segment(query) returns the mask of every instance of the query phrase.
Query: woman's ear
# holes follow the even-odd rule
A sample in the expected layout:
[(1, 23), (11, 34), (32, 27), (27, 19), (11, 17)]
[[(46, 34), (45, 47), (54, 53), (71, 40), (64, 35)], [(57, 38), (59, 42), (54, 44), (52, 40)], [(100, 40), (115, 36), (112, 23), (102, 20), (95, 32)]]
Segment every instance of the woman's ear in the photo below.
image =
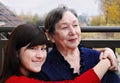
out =
[(46, 30), (45, 33), (47, 37), (48, 40), (50, 40), (48, 36), (48, 30)]
[(47, 29), (45, 33), (49, 41), (50, 40), (51, 40), (53, 44), (55, 42), (52, 34), (49, 33)]

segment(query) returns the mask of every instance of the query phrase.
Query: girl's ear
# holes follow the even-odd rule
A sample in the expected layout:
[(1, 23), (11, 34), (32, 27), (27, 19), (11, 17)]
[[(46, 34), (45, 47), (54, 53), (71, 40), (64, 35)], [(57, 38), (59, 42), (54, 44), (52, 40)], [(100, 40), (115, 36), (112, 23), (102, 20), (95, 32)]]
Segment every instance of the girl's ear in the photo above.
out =
[(16, 56), (18, 59), (19, 56), (18, 52), (16, 52)]
[(48, 31), (47, 29), (45, 33), (49, 41), (50, 40), (51, 40), (53, 44), (55, 42), (52, 34), (48, 33)]
[(18, 51), (16, 51), (16, 57), (19, 58), (20, 54), (20, 50)]

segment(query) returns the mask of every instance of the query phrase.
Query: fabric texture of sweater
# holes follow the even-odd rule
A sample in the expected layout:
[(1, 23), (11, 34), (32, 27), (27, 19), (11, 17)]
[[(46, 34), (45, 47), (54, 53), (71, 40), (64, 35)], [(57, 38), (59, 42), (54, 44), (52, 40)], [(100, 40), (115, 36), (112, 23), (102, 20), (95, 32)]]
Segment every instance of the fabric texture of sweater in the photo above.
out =
[(90, 69), (90, 70), (86, 72), (80, 76), (77, 77), (73, 80), (68, 80), (57, 82), (48, 81), (48, 82), (38, 80), (31, 78), (29, 78), (25, 76), (12, 76), (5, 82), (8, 83), (100, 83), (100, 80), (96, 74), (93, 69)]

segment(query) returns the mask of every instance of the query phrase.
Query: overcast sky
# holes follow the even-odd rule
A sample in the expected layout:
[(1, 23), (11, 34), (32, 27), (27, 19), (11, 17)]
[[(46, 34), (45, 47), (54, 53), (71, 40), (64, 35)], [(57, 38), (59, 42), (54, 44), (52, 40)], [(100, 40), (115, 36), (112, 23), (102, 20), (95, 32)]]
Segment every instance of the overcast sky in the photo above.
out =
[(86, 14), (90, 16), (93, 15), (97, 15), (99, 11), (98, 4), (97, 0), (0, 0), (4, 5), (5, 5), (11, 10), (17, 13), (17, 14), (21, 14), (19, 13), (24, 12), (25, 14), (29, 13), (33, 14), (38, 13), (36, 14), (42, 15), (48, 12), (52, 9), (56, 7), (61, 4), (64, 4), (70, 8), (72, 8), (76, 10), (78, 14)]

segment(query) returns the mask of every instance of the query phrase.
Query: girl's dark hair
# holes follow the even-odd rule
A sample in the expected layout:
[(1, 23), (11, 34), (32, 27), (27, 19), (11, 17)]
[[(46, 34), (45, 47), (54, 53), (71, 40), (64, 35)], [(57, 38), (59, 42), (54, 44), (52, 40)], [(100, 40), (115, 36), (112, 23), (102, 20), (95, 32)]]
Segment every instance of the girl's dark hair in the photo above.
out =
[(0, 83), (4, 83), (6, 79), (10, 77), (12, 75), (19, 75), (17, 76), (21, 75), (20, 70), (19, 72), (19, 68), (21, 64), (19, 58), (17, 57), (17, 53), (18, 54), (20, 49), (28, 44), (30, 45), (27, 47), (30, 47), (38, 45), (47, 44), (47, 38), (44, 32), (41, 28), (36, 27), (32, 25), (25, 24), (21, 24), (23, 25), (20, 25), (13, 30), (5, 47), (4, 52), (4, 61), (0, 77)]
[(48, 30), (48, 33), (53, 34), (54, 34), (55, 29), (55, 25), (61, 20), (63, 15), (66, 11), (70, 11), (72, 13), (78, 18), (76, 11), (72, 9), (70, 9), (63, 5), (64, 6), (60, 6), (52, 10), (48, 13), (46, 18), (45, 21), (45, 29)]

